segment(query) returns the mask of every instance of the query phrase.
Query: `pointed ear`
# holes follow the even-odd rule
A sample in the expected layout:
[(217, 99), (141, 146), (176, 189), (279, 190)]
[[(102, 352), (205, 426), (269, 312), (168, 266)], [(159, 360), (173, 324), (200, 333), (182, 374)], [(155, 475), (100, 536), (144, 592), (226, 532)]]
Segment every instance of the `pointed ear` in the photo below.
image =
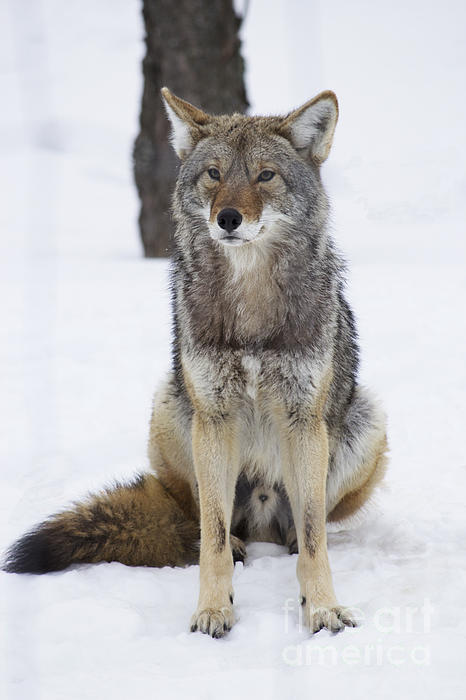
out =
[(285, 117), (279, 129), (279, 133), (289, 139), (296, 150), (320, 165), (325, 161), (329, 153), (338, 116), (338, 102), (335, 94), (330, 91), (325, 91)]
[(171, 93), (165, 86), (161, 90), (162, 96), (167, 114), (171, 123), (172, 131), (171, 138), (172, 144), (179, 158), (183, 160), (187, 157), (202, 136), (202, 127), (212, 120), (210, 116), (194, 106)]

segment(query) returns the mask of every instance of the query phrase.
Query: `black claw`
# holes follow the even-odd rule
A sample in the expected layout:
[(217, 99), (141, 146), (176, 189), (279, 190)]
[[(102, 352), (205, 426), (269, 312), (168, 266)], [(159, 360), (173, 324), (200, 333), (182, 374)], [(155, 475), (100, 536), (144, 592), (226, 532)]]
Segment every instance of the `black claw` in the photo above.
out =
[(358, 622), (346, 616), (344, 612), (339, 612), (341, 613), (336, 612), (337, 616), (340, 622), (344, 625), (350, 627), (356, 627), (358, 626)]
[(233, 594), (230, 593), (229, 597), (231, 605), (232, 603), (233, 605)]
[(301, 606), (304, 606), (306, 602), (306, 598), (305, 596), (301, 596), (301, 598), (300, 602)]
[(343, 617), (344, 618), (340, 618), (343, 623), (347, 626), (349, 627), (353, 627), (353, 628), (358, 626), (358, 622), (353, 620), (352, 619)]
[(198, 628), (197, 625), (198, 624), (193, 624), (190, 629), (191, 632), (196, 632)]

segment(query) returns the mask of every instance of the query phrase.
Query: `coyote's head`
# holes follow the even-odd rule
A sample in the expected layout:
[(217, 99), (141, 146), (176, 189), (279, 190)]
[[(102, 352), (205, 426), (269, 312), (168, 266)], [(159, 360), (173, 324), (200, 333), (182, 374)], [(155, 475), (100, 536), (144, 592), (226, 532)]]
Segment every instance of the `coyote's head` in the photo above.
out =
[(188, 214), (198, 235), (207, 235), (225, 246), (239, 246), (273, 239), (278, 230), (283, 231), (284, 224), (301, 224), (307, 219), (316, 220), (322, 212), (324, 196), (318, 168), (328, 156), (338, 115), (338, 105), (334, 92), (326, 91), (284, 117), (251, 117), (238, 114), (217, 116), (207, 114), (163, 88), (162, 93), (172, 128), (172, 140), (175, 150), (182, 161), (176, 196), (175, 214)]

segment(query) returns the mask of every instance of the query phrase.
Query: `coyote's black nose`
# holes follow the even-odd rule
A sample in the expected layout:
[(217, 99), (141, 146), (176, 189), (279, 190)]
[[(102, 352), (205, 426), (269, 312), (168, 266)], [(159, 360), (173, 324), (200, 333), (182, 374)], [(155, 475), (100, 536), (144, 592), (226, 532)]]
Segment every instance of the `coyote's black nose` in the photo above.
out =
[(223, 229), (230, 233), (239, 227), (242, 221), (242, 217), (240, 213), (235, 209), (231, 208), (226, 208), (221, 210), (217, 217), (217, 221), (219, 226)]
[(263, 502), (266, 502), (264, 501), (268, 500), (268, 495), (264, 494), (260, 494), (259, 496), (259, 500)]

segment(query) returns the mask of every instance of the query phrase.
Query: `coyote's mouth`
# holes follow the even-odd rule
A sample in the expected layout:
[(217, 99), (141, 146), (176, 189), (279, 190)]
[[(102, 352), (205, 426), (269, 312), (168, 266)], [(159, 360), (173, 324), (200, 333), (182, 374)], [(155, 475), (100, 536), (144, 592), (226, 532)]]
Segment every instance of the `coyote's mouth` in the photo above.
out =
[(233, 246), (239, 246), (244, 244), (248, 242), (248, 240), (241, 237), (229, 234), (218, 238), (218, 241), (226, 245)]

